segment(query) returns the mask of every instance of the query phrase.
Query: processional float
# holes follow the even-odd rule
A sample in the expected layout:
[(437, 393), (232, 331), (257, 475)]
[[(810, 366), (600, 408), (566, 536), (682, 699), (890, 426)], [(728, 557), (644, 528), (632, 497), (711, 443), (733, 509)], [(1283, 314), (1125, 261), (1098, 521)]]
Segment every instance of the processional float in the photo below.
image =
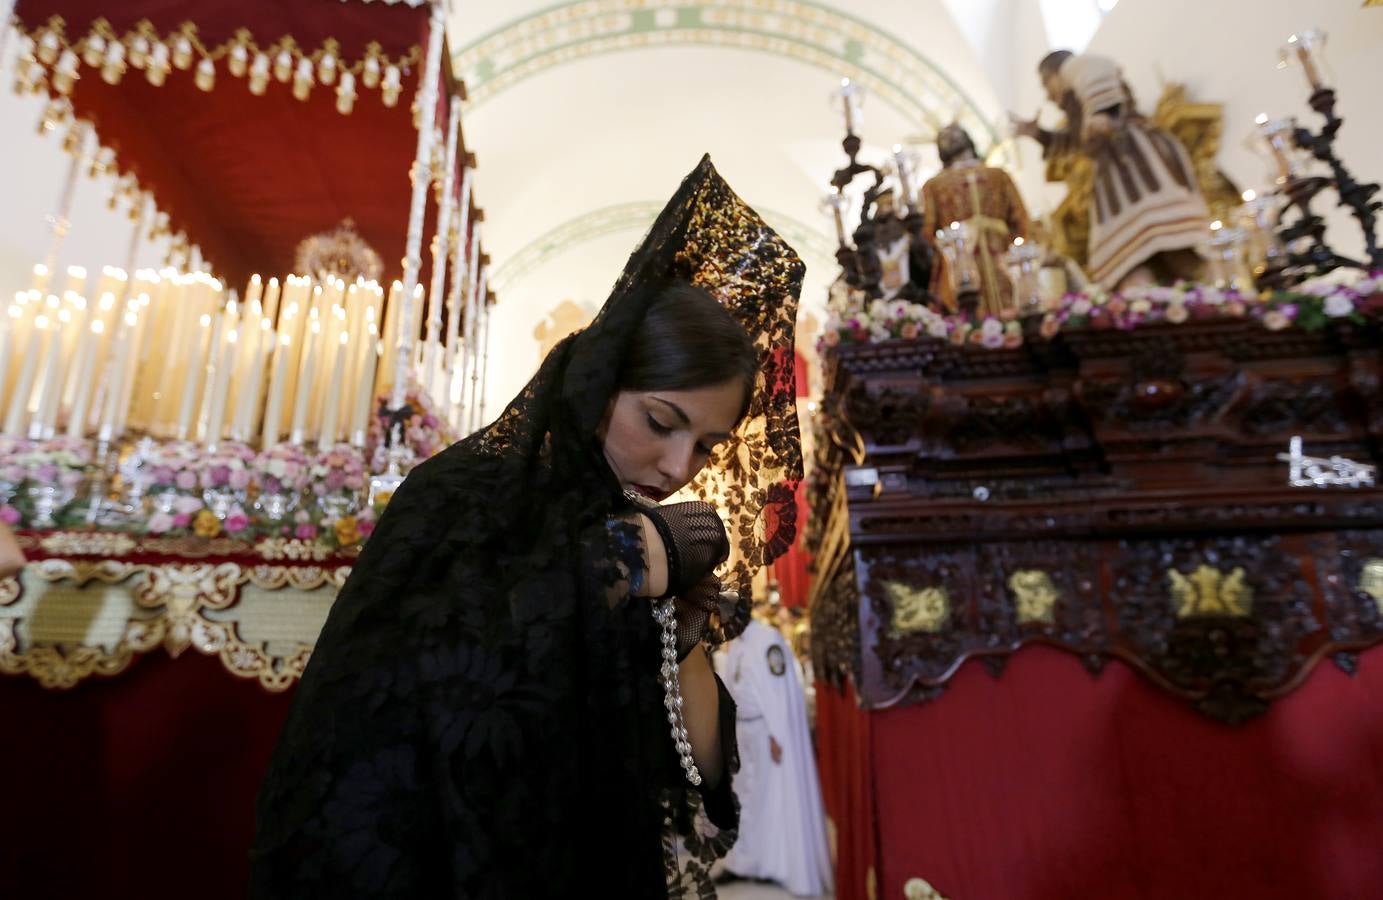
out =
[[(327, 536), (333, 548), (356, 542), (411, 462), (435, 451), (481, 423), (491, 294), (473, 185), (474, 157), (466, 151), (459, 117), (465, 87), (452, 77), (445, 47), (446, 3), (417, 0), (332, 4), (329, 16), (274, 2), (121, 4), (24, 0), (13, 9), (21, 48), (14, 89), (48, 96), (39, 131), (59, 133), (72, 162), (49, 222), (50, 247), (27, 286), (17, 285), (0, 333), (0, 515), (21, 527), (90, 526), (159, 534), (228, 532), (245, 538)], [(84, 173), (117, 175), (110, 206), (126, 208), (136, 227), (124, 264), (94, 272), (61, 264), (71, 205)], [(169, 266), (135, 271), (142, 240), (169, 239)], [(433, 234), (430, 259), (423, 256), (424, 232)], [(348, 517), (359, 527), (334, 528)]]

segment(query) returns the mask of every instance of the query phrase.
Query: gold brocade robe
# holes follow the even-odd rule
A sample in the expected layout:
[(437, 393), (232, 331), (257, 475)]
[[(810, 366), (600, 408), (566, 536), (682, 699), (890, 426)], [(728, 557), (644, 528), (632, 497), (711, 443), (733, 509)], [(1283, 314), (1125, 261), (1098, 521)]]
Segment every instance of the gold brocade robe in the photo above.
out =
[[(980, 280), (980, 315), (998, 315), (1007, 310), (1016, 311), (1011, 282), (1006, 272), (1005, 254), (1016, 237), (1027, 237), (1029, 226), (1028, 214), (1016, 186), (1005, 171), (973, 161), (955, 162), (926, 182), (921, 189), (921, 203), (924, 213), (924, 234), (934, 242), (936, 230), (947, 228), (953, 222), (967, 222), (976, 236), (973, 252)], [(931, 290), (949, 311), (957, 311), (958, 307), (947, 260), (938, 251), (932, 275)]]

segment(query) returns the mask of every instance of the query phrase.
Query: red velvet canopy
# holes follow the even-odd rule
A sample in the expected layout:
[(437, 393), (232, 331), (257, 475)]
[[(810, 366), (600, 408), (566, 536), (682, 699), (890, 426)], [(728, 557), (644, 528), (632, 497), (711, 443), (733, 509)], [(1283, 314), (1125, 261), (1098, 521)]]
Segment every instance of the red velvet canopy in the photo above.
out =
[[(220, 275), (239, 285), (253, 272), (281, 275), (290, 271), (297, 242), (352, 218), (360, 235), (384, 258), (386, 278), (399, 277), (407, 230), (410, 194), (409, 170), (415, 156), (417, 136), (410, 107), (418, 85), (418, 64), (403, 66), (399, 102), (386, 108), (379, 90), (361, 87), (350, 115), (337, 112), (334, 86), (315, 83), (306, 102), (294, 98), (290, 84), (270, 78), (264, 96), (252, 95), (244, 77), (232, 77), (223, 58), (216, 61), (216, 84), (208, 93), (195, 86), (193, 69), (170, 71), (162, 87), (150, 84), (144, 72), (131, 67), (116, 86), (103, 82), (98, 69), (83, 64), (71, 97), (76, 117), (93, 121), (102, 144), (114, 148), (121, 171), (131, 171), (169, 218), (172, 231), (184, 231)], [(424, 55), (430, 7), (398, 3), (328, 0), (150, 0), (116, 3), (104, 0), (20, 0), (16, 13), (29, 33), (60, 16), (67, 41), (75, 45), (100, 18), (122, 36), (147, 19), (160, 36), (191, 22), (201, 44), (209, 49), (223, 46), (243, 28), (257, 47), (265, 48), (287, 36), (309, 55), (334, 38), (342, 62), (361, 60), (372, 41), (390, 59)], [(445, 121), (446, 103), (441, 102), (437, 122)]]

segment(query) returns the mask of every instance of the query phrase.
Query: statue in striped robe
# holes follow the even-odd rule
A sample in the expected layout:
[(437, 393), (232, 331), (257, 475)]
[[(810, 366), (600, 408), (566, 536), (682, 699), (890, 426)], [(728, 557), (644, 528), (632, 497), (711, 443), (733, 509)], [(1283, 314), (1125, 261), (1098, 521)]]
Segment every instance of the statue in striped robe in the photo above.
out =
[(1117, 64), (1097, 55), (1055, 51), (1043, 59), (1038, 69), (1049, 99), (1061, 108), (1067, 119), (1059, 130), (1044, 130), (1034, 121), (1014, 120), (1015, 132), (1039, 140), (1048, 160), (1067, 154), (1083, 154), (1092, 161), (1094, 176), (1086, 268), (1093, 280), (1108, 290), (1140, 283), (1165, 282), (1198, 277), (1203, 263), (1197, 249), (1206, 237), (1209, 215), (1188, 153), (1174, 136), (1149, 124), (1137, 111)]

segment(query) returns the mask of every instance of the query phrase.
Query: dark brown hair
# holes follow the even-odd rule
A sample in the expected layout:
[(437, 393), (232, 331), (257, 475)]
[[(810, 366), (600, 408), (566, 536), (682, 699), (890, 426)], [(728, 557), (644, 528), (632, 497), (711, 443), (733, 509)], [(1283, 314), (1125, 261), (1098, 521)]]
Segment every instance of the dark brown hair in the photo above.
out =
[(1040, 62), (1038, 66), (1038, 73), (1043, 76), (1056, 74), (1064, 62), (1074, 55), (1070, 50), (1056, 50), (1047, 54)]
[(650, 304), (636, 333), (620, 373), (619, 389), (637, 391), (684, 390), (710, 386), (735, 378), (741, 379), (745, 387), (741, 418), (747, 410), (757, 371), (757, 351), (750, 338), (738, 321), (705, 289), (686, 283), (676, 283), (664, 289)]

